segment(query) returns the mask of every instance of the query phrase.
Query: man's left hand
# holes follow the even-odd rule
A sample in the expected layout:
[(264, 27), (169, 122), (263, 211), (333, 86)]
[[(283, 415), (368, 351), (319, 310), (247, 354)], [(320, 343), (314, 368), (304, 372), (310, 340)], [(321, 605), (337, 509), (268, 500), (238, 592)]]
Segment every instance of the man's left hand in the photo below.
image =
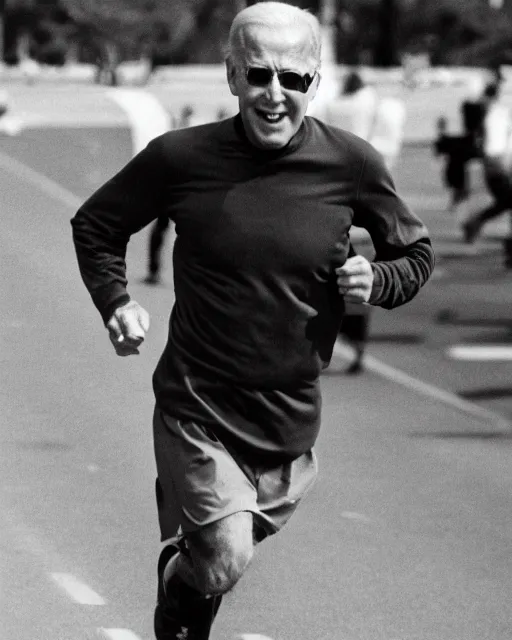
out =
[(374, 276), (370, 262), (363, 255), (356, 255), (347, 259), (343, 266), (336, 269), (338, 288), (341, 295), (343, 295), (346, 301), (354, 303), (364, 303), (369, 301), (372, 290)]

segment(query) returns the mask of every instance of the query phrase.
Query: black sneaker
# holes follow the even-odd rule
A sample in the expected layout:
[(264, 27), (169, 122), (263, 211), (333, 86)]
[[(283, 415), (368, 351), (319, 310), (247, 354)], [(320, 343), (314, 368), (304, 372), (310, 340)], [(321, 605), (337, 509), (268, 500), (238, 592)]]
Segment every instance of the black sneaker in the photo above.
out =
[(350, 375), (357, 375), (361, 373), (362, 373), (364, 368), (361, 360), (358, 359), (352, 363), (346, 370), (346, 373)]
[(171, 545), (167, 545), (162, 551), (159, 558), (157, 570), (158, 576), (157, 601), (155, 609), (154, 620), (154, 629), (156, 640), (187, 640), (188, 628), (181, 624), (177, 617), (177, 606), (173, 607), (171, 602), (168, 602), (165, 591), (163, 577), (165, 568), (172, 557), (178, 553), (178, 549)]
[(222, 596), (215, 596), (206, 598), (177, 578), (171, 578), (168, 583), (164, 584), (164, 572), (168, 563), (179, 550), (171, 544), (162, 549), (158, 563), (158, 580), (157, 601), (154, 617), (154, 631), (157, 640), (208, 640), (213, 622), (221, 602)]

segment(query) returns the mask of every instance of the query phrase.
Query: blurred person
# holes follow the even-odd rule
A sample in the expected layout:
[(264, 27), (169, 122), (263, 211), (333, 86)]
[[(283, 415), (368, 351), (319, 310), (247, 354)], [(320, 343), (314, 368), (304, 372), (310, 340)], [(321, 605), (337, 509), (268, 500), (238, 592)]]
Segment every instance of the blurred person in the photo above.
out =
[(0, 119), (8, 113), (10, 105), (10, 98), (9, 94), (6, 89), (0, 88)]
[(440, 117), (437, 122), (437, 134), (434, 143), (434, 151), (437, 156), (444, 156), (443, 182), (450, 193), (449, 209), (454, 212), (460, 204), (469, 198), (471, 190), (469, 175), (469, 163), (473, 160), (481, 158), (483, 153), (482, 147), (483, 141), (484, 121), (488, 107), (488, 101), (484, 92), (483, 77), (475, 76), (470, 79), (468, 97), (460, 104), (460, 112), (462, 127), (462, 133), (453, 135), (448, 133), (448, 120), (444, 117)]
[(488, 100), (485, 93), (487, 85), (483, 76), (479, 74), (469, 80), (468, 94), (461, 104), (460, 108), (463, 134), (469, 137), (469, 141), (472, 157), (477, 158), (481, 158), (484, 133), (484, 122), (488, 107)]
[[(396, 161), (402, 145), (405, 117), (405, 107), (402, 101), (389, 97), (380, 98), (374, 87), (367, 85), (358, 71), (351, 71), (345, 77), (340, 96), (327, 105), (325, 116), (326, 122), (350, 132), (370, 142), (381, 154), (388, 168), (392, 169)], [(371, 310), (370, 305), (347, 303), (339, 332), (340, 337), (350, 345), (354, 353), (354, 358), (347, 368), (347, 374), (360, 374), (363, 370), (364, 357), (369, 339)], [(351, 245), (351, 255), (355, 255), (355, 251)]]
[(366, 84), (361, 75), (356, 71), (350, 71), (344, 79), (341, 95), (326, 106), (324, 119), (327, 123), (351, 132), (369, 142), (383, 157), (388, 168), (392, 170), (402, 146), (406, 112), (404, 103), (400, 99), (386, 96), (380, 97), (374, 87)]
[(12, 113), (12, 107), (10, 93), (5, 89), (0, 88), (0, 133), (12, 136), (19, 134), (23, 127), (23, 122), (21, 118), (14, 113)]
[[(371, 136), (377, 102), (377, 94), (374, 88), (366, 84), (359, 72), (352, 70), (345, 76), (341, 88), (341, 92), (338, 98), (329, 102), (326, 107), (324, 118), (327, 123), (350, 132), (366, 140)], [(338, 333), (342, 340), (348, 343), (354, 352), (354, 357), (347, 369), (347, 374), (358, 374), (362, 372), (364, 357), (369, 338), (370, 320), (370, 309), (369, 305), (347, 302)], [(357, 255), (351, 242), (349, 252), (350, 257)]]
[[(482, 159), (486, 186), (493, 200), (490, 205), (470, 215), (464, 222), (462, 226), (465, 241), (472, 244), (480, 233), (483, 226), (489, 221), (512, 209), (512, 132), (510, 114), (508, 107), (499, 103), (499, 85), (490, 83), (485, 89), (484, 96), (486, 103), (486, 113), (483, 126)], [(511, 266), (512, 258), (507, 248), (506, 251), (507, 255), (506, 260), (507, 266)]]
[(374, 87), (365, 83), (360, 73), (354, 70), (346, 75), (342, 83), (341, 92), (338, 98), (331, 100), (326, 106), (323, 118), (325, 122), (349, 131), (365, 140), (369, 139), (371, 134), (378, 100), (377, 92)]
[[(172, 131), (156, 139), (86, 201), (72, 219), (73, 237), (82, 278), (103, 320), (118, 356), (137, 355), (149, 329), (149, 314), (128, 294), (125, 259), (128, 239), (161, 214), (175, 222), (177, 236), (173, 254), (175, 301), (170, 317), (168, 340), (153, 376), (155, 403), (153, 429), (157, 474), (156, 493), (162, 548), (158, 563), (158, 587), (154, 623), (157, 640), (206, 640), (224, 594), (234, 587), (250, 563), (257, 543), (278, 531), (289, 519), (316, 477), (315, 445), (321, 418), (320, 374), (330, 360), (346, 301), (368, 303), (390, 309), (411, 300), (431, 275), (435, 259), (426, 228), (399, 196), (381, 156), (366, 141), (305, 114), (320, 81), (320, 25), (311, 13), (282, 2), (256, 3), (236, 14), (230, 30), (226, 62), (228, 84), (240, 107), (234, 118)], [(377, 250), (374, 262), (349, 253), (349, 230), (353, 224), (367, 229)]]
[[(134, 156), (141, 152), (151, 140), (163, 134), (179, 124), (183, 115), (178, 119), (170, 114), (167, 110), (155, 96), (147, 92), (138, 90), (115, 88), (109, 92), (110, 96), (128, 113), (131, 125), (132, 152)], [(160, 283), (161, 259), (161, 251), (169, 226), (169, 216), (159, 216), (150, 230), (148, 242), (148, 260), (147, 275), (143, 282), (154, 285)]]
[(450, 198), (448, 207), (450, 211), (455, 211), (460, 203), (464, 202), (468, 197), (470, 192), (468, 178), (467, 163), (472, 157), (468, 143), (468, 138), (464, 135), (452, 135), (448, 134), (448, 125), (446, 117), (440, 117), (437, 121), (437, 134), (434, 143), (434, 150), (435, 156), (444, 156), (444, 164), (442, 174), (443, 184), (449, 192)]
[(501, 86), (505, 81), (505, 76), (503, 72), (502, 65), (501, 63), (497, 61), (490, 64), (487, 70), (488, 78), (487, 84), (492, 85), (496, 85), (499, 89)]
[(26, 57), (21, 60), (19, 64), (19, 68), (24, 79), (27, 85), (34, 85), (39, 78), (41, 72), (41, 68), (39, 63), (35, 60), (29, 57)]
[[(162, 254), (165, 244), (166, 238), (171, 227), (170, 220), (168, 215), (158, 216), (152, 227), (149, 235), (148, 256), (148, 272), (144, 282), (150, 285), (156, 285), (161, 283), (162, 259)], [(176, 128), (182, 128), (204, 124), (205, 120), (198, 115), (192, 105), (187, 104), (182, 107), (179, 118), (177, 118), (175, 124)], [(220, 109), (217, 115), (219, 120), (226, 113)]]
[(162, 260), (162, 252), (164, 245), (170, 226), (170, 220), (168, 215), (160, 215), (153, 224), (149, 235), (148, 254), (148, 272), (144, 282), (150, 285), (155, 285), (160, 284), (161, 280)]
[(397, 160), (403, 144), (404, 128), (406, 116), (406, 109), (403, 101), (397, 98), (391, 97), (383, 97), (378, 100), (375, 110), (373, 125), (368, 140), (373, 147), (381, 153), (388, 169), (392, 170)]

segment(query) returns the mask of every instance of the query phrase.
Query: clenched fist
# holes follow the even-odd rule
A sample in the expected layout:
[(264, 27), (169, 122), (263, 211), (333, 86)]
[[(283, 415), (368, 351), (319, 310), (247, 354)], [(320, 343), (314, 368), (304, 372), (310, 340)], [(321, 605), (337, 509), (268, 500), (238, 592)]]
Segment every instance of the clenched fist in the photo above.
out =
[(117, 308), (106, 325), (109, 332), (110, 339), (118, 356), (126, 356), (139, 354), (138, 348), (144, 340), (150, 324), (149, 313), (133, 300)]
[(354, 303), (365, 303), (369, 301), (372, 290), (373, 282), (373, 271), (370, 263), (363, 255), (356, 255), (347, 259), (343, 266), (336, 269), (338, 287), (339, 291), (344, 297), (346, 301)]

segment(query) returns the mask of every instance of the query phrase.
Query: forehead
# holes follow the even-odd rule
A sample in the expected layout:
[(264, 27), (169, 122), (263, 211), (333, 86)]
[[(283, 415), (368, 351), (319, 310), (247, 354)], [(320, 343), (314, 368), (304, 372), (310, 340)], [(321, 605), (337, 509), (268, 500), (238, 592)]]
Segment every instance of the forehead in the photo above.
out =
[(314, 63), (314, 55), (310, 32), (307, 26), (302, 25), (284, 30), (270, 28), (266, 26), (254, 25), (247, 25), (240, 31), (237, 49), (237, 57), (242, 64), (251, 65), (258, 65), (282, 69), (287, 68), (294, 68), (302, 70), (309, 69)]

